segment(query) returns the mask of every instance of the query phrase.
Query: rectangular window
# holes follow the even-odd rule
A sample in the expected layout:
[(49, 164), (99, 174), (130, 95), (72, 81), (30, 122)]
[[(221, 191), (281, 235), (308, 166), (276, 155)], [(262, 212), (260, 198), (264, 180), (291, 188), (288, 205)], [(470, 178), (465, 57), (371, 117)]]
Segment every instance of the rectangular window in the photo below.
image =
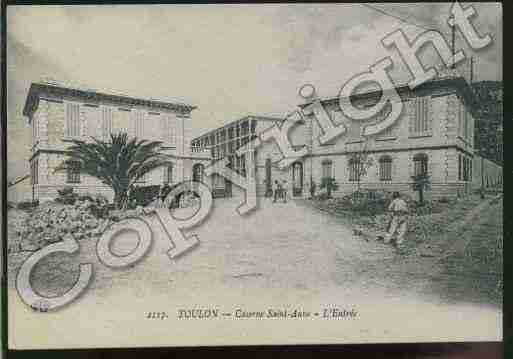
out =
[(387, 156), (380, 159), (379, 164), (379, 170), (380, 180), (383, 181), (388, 181), (392, 180), (392, 160), (391, 158)]
[(431, 135), (432, 124), (429, 112), (429, 108), (431, 97), (427, 96), (417, 98), (411, 102), (412, 110), (413, 111), (410, 117), (410, 135), (415, 136), (426, 136)]
[(175, 146), (176, 144), (176, 135), (175, 131), (174, 122), (172, 122), (172, 119), (166, 116), (161, 116), (162, 132), (162, 141), (166, 144), (167, 144), (171, 146)]
[(172, 183), (173, 181), (173, 165), (168, 165), (168, 166), (164, 168), (164, 183)]
[(78, 162), (71, 162), (67, 168), (67, 183), (80, 183), (80, 163)]
[(425, 155), (418, 155), (414, 157), (414, 175), (417, 176), (424, 176), (428, 174), (428, 157)]
[(66, 105), (66, 132), (65, 130), (66, 137), (72, 138), (80, 136), (80, 111), (79, 104), (75, 103), (68, 102)]
[(349, 165), (349, 181), (359, 181), (360, 175), (360, 161), (358, 160), (350, 160)]
[(471, 116), (466, 107), (462, 98), (459, 103), (458, 120), (458, 135), (466, 141), (470, 143), (473, 135)]
[(325, 178), (332, 178), (333, 176), (333, 168), (332, 161), (330, 160), (326, 160), (322, 162), (322, 177)]
[(107, 141), (110, 137), (111, 132), (112, 134), (113, 116), (113, 109), (108, 107), (103, 107), (102, 110), (102, 138)]

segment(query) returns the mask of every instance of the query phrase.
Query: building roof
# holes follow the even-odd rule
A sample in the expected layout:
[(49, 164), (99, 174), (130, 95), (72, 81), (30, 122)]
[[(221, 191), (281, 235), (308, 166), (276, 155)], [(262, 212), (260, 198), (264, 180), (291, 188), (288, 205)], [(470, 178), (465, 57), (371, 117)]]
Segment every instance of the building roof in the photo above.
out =
[(111, 94), (88, 89), (81, 89), (48, 82), (37, 82), (31, 84), (23, 110), (23, 115), (30, 117), (32, 113), (37, 107), (38, 101), (41, 95), (54, 95), (60, 97), (77, 97), (93, 103), (106, 101), (123, 105), (136, 105), (150, 107), (156, 109), (164, 109), (187, 114), (197, 107), (177, 102), (168, 102), (152, 99), (147, 99), (118, 94)]
[(241, 122), (247, 120), (254, 120), (252, 119), (259, 121), (282, 122), (285, 120), (282, 118), (265, 116), (253, 115), (248, 115), (243, 117), (236, 120), (231, 121), (221, 126), (207, 132), (203, 134), (192, 139), (192, 141), (194, 141), (210, 135), (219, 130), (225, 128), (227, 128), (233, 125), (238, 122)]
[[(464, 102), (469, 106), (470, 111), (475, 115), (478, 108), (478, 101), (475, 93), (473, 89), (463, 77), (459, 76), (458, 77), (451, 76), (447, 77), (442, 77), (424, 83), (413, 90), (406, 84), (396, 86), (395, 89), (402, 98), (407, 97), (415, 97), (418, 92), (431, 91), (446, 88), (457, 88), (467, 101)], [(377, 101), (381, 98), (382, 92), (378, 90), (368, 91), (369, 92), (358, 93), (350, 96), (351, 101), (355, 101), (369, 99), (373, 99)], [(321, 103), (328, 104), (338, 103), (340, 97), (332, 97), (334, 98), (321, 99)], [(312, 103), (311, 101), (298, 106), (303, 108)], [(391, 89), (385, 89), (384, 93), (391, 91)]]

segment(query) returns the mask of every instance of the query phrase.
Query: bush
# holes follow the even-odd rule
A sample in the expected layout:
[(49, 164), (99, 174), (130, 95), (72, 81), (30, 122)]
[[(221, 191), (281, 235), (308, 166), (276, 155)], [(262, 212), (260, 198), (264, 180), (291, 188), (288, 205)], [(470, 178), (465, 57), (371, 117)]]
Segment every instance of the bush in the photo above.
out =
[(18, 203), (17, 208), (21, 210), (30, 210), (35, 208), (39, 206), (39, 200), (35, 200), (37, 201), (26, 201)]
[(150, 185), (152, 186), (137, 187), (133, 188), (130, 192), (129, 202), (130, 204), (135, 201), (136, 206), (142, 206), (144, 207), (148, 205), (158, 196), (160, 189), (160, 185)]
[(315, 199), (322, 200), (327, 200), (331, 198), (331, 196), (326, 192), (322, 193), (321, 193), (315, 197)]
[(86, 194), (79, 194), (77, 199), (82, 200), (88, 200), (92, 202), (95, 202), (95, 200), (94, 196), (88, 193), (84, 193)]

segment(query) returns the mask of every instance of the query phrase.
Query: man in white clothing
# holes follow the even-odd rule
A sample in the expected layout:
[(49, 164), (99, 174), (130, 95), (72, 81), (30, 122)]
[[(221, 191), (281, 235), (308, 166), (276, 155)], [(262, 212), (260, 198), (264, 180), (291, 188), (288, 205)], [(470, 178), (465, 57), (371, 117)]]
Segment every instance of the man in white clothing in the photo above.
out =
[(395, 243), (396, 245), (400, 245), (403, 241), (407, 230), (407, 225), (408, 207), (406, 201), (400, 196), (399, 192), (393, 192), (393, 199), (388, 208), (392, 215), (392, 219), (387, 233), (384, 239), (384, 243), (389, 243), (396, 232), (397, 232), (397, 235)]

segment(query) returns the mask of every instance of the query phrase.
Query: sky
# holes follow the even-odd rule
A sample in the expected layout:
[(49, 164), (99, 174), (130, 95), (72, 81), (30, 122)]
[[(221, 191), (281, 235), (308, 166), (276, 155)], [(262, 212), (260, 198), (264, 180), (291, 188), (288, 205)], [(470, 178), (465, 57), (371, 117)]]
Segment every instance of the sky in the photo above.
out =
[[(411, 79), (396, 50), (384, 48), (380, 40), (390, 32), (400, 29), (411, 39), (425, 30), (360, 4), (254, 4), (210, 5), (42, 6), (8, 6), (7, 23), (8, 181), (27, 172), (30, 153), (30, 130), (22, 111), (30, 83), (50, 79), (77, 87), (170, 101), (184, 102), (199, 107), (192, 112), (193, 136), (198, 135), (249, 114), (283, 117), (295, 110), (302, 100), (298, 95), (299, 88), (306, 83), (313, 84), (321, 97), (335, 97), (346, 81), (387, 55), (395, 62), (391, 74), (395, 83), (404, 83)], [(474, 3), (478, 15), (471, 20), (481, 34), (491, 34), (494, 40), (491, 46), (478, 52), (470, 50), (460, 34), (456, 33), (456, 47), (475, 57), (475, 80), (502, 80), (502, 9), (499, 3)], [(378, 9), (423, 27), (439, 30), (450, 38), (447, 20), (451, 3), (389, 4), (371, 4)], [(434, 49), (422, 49), (421, 58), (427, 64), (438, 64), (439, 60)], [(468, 60), (461, 65), (462, 72), (468, 73)]]

